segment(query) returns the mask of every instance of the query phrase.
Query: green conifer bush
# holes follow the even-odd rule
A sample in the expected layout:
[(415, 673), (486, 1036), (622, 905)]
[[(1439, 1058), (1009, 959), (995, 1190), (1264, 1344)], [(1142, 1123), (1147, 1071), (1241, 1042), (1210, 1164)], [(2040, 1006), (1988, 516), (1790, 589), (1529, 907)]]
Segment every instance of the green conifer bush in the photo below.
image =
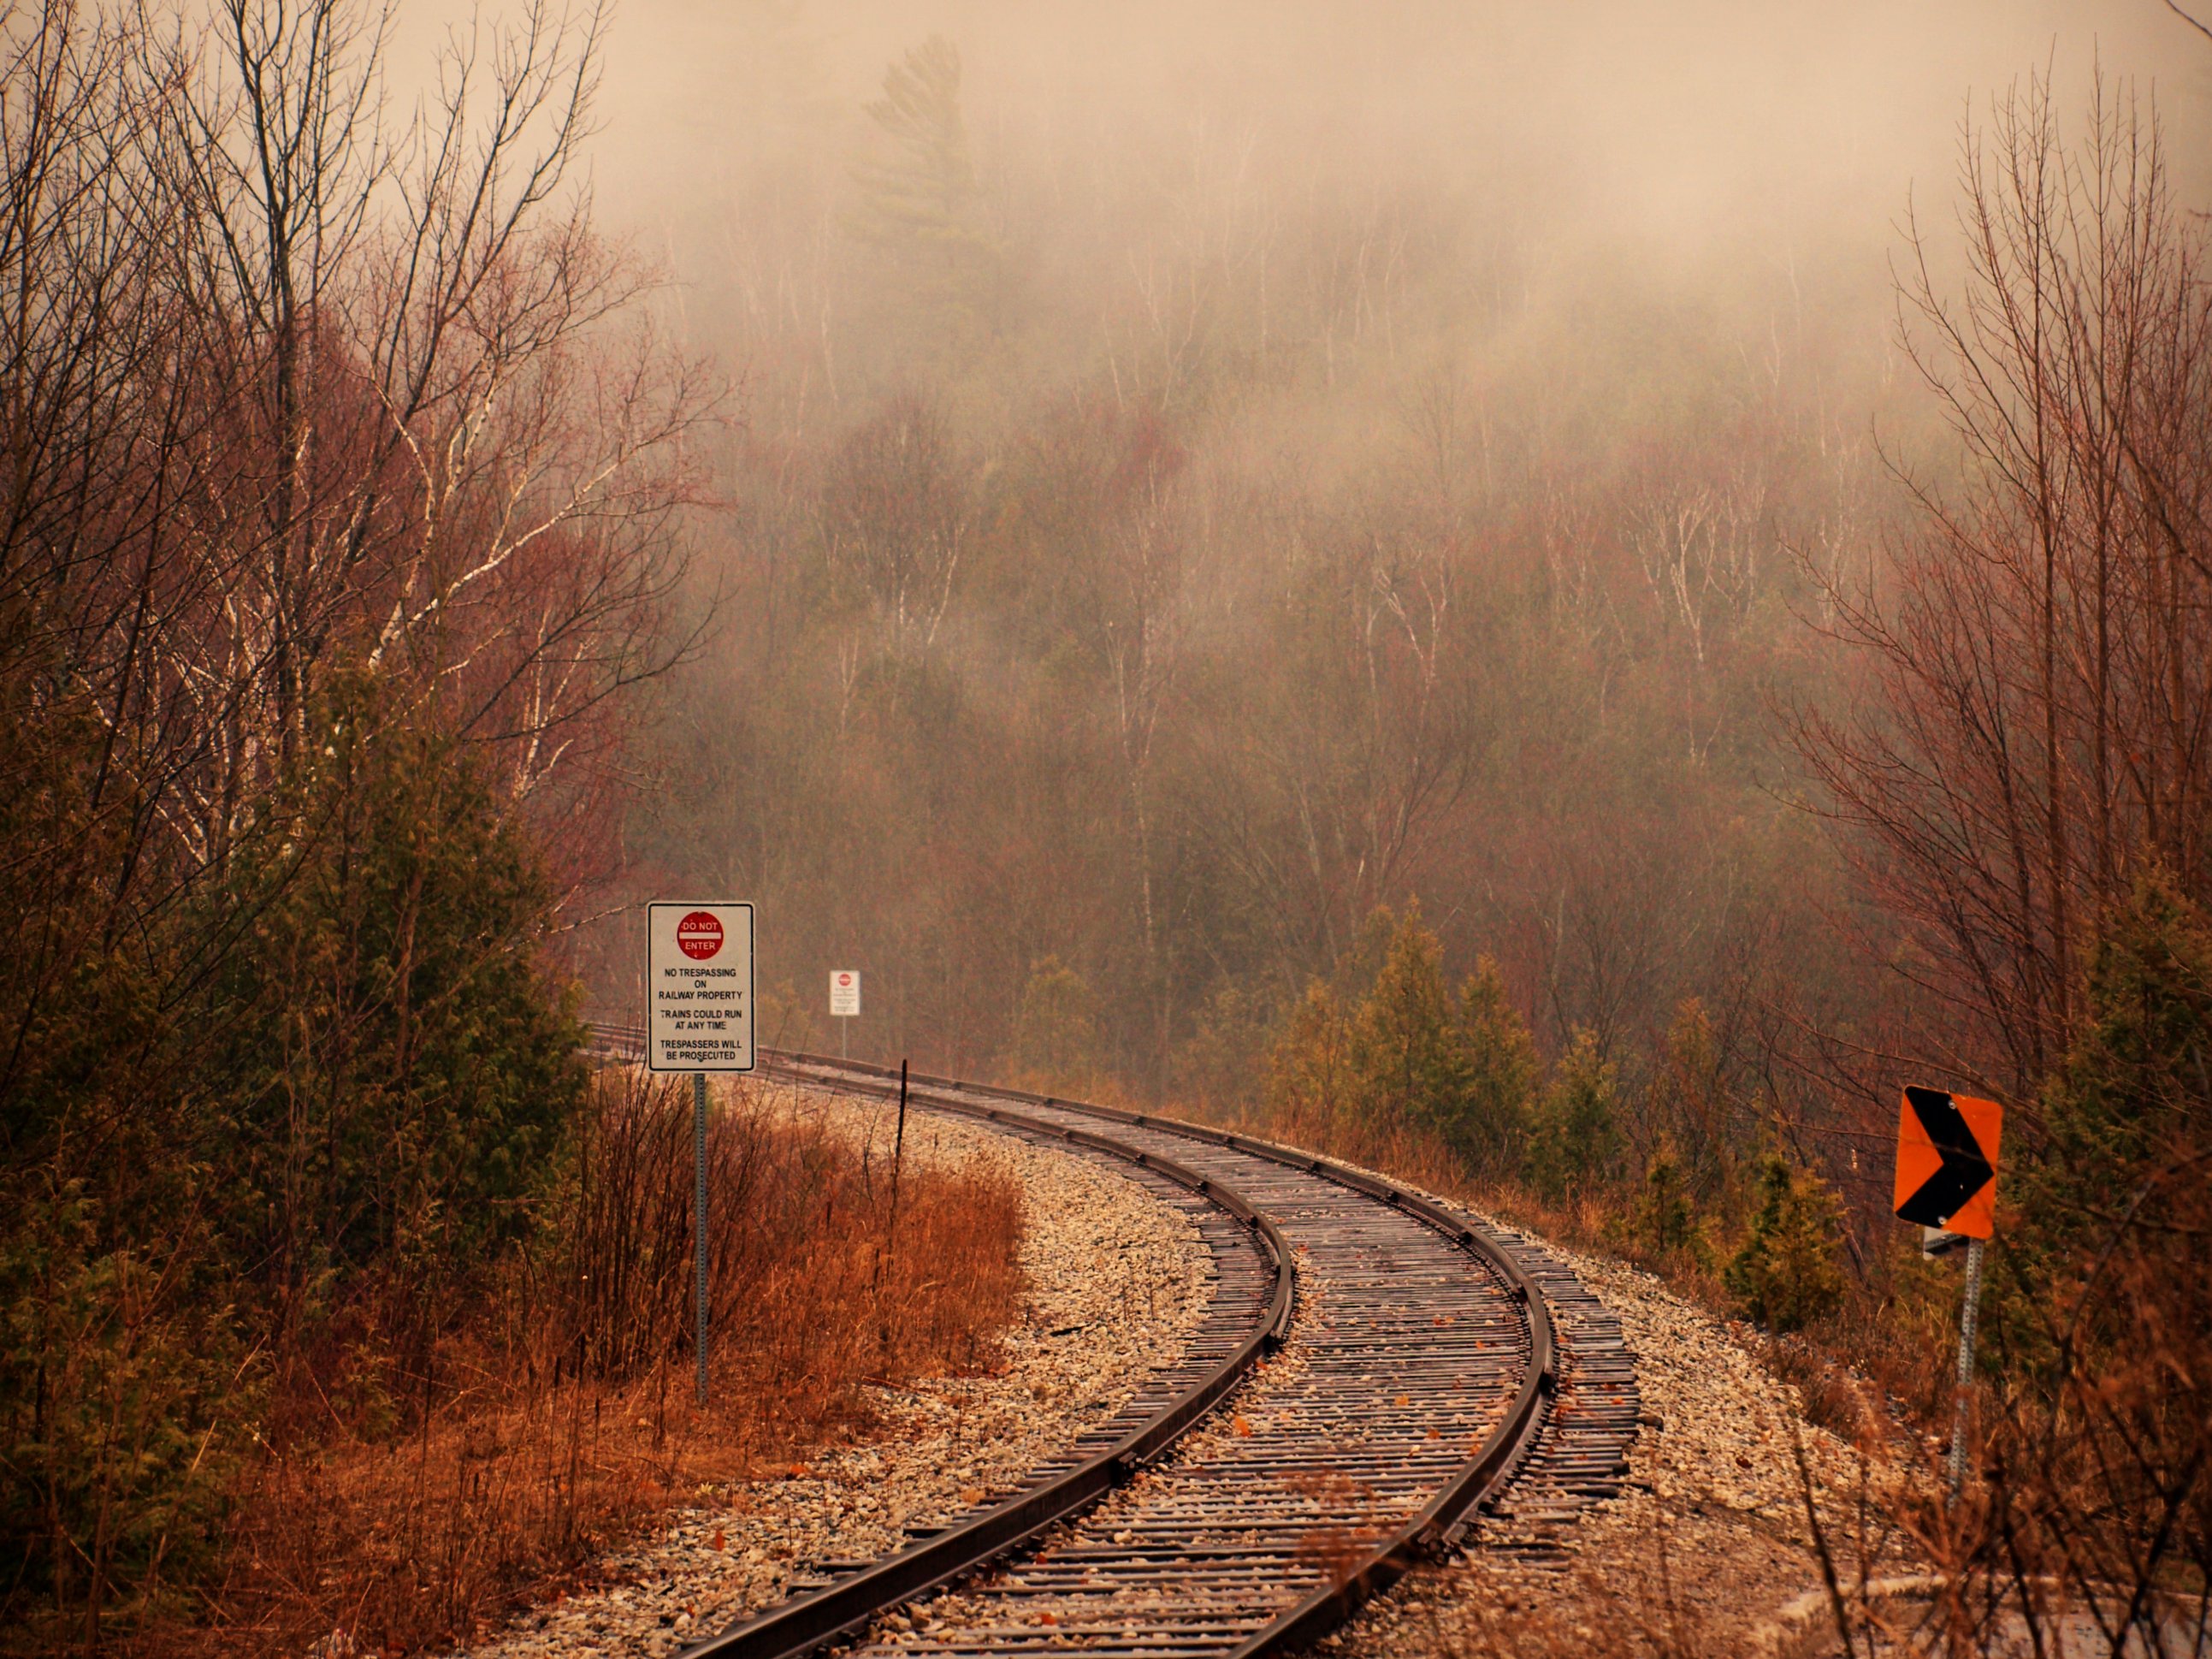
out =
[(1776, 1333), (1795, 1332), (1834, 1312), (1842, 1302), (1845, 1285), (1837, 1258), (1842, 1238), (1840, 1207), (1826, 1184), (1810, 1172), (1793, 1169), (1785, 1158), (1771, 1155), (1761, 1170), (1759, 1203), (1747, 1238), (1726, 1267), (1724, 1281), (1747, 1317)]

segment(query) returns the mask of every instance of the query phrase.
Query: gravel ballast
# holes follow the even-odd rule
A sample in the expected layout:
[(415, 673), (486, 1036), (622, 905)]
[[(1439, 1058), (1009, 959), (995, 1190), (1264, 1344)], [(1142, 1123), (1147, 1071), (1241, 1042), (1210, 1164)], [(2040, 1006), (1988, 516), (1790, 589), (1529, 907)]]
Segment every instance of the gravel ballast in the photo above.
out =
[[(1653, 1275), (1611, 1260), (1549, 1247), (1618, 1321), (1636, 1362), (1640, 1421), (1620, 1495), (1594, 1503), (1562, 1539), (1564, 1562), (1531, 1561), (1516, 1553), (1509, 1528), (1478, 1528), (1468, 1552), (1452, 1565), (1413, 1572), (1331, 1639), (1330, 1651), (1462, 1659), (1525, 1654), (1773, 1654), (1824, 1649), (1826, 1595), (1808, 1519), (1800, 1447), (1842, 1572), (1856, 1577), (1855, 1539), (1864, 1472), (1850, 1446), (1802, 1420), (1796, 1390), (1773, 1376), (1748, 1347), (1752, 1336), (1671, 1292)], [(1897, 1571), (1893, 1539), (1869, 1538), (1875, 1574)], [(1884, 1512), (1883, 1494), (1867, 1492), (1869, 1514)]]
[[(461, 1651), (491, 1659), (665, 1655), (818, 1582), (818, 1567), (876, 1558), (906, 1542), (909, 1531), (945, 1524), (1023, 1486), (1030, 1471), (1126, 1403), (1151, 1370), (1176, 1364), (1209, 1304), (1215, 1276), (1210, 1255), (1189, 1219), (1106, 1161), (1038, 1146), (943, 1115), (920, 1111), (908, 1115), (905, 1156), (930, 1163), (991, 1160), (1012, 1171), (1025, 1196), (1024, 1313), (1002, 1339), (1000, 1373), (926, 1380), (908, 1388), (873, 1390), (877, 1429), (866, 1441), (819, 1449), (786, 1476), (718, 1488), (598, 1561), (586, 1577), (605, 1585), (526, 1612), (500, 1634)], [(806, 1090), (791, 1097), (793, 1107), (889, 1155), (895, 1107)]]
[[(817, 1568), (869, 1559), (1006, 1493), (1128, 1401), (1149, 1370), (1174, 1363), (1206, 1310), (1212, 1261), (1188, 1219), (1108, 1163), (1040, 1146), (945, 1115), (909, 1119), (908, 1157), (1002, 1161), (1023, 1183), (1029, 1208), (1023, 1262), (1030, 1286), (1022, 1322), (1005, 1338), (1005, 1373), (877, 1392), (880, 1430), (865, 1443), (824, 1449), (788, 1477), (735, 1486), (672, 1516), (596, 1566), (609, 1585), (531, 1612), (473, 1653), (505, 1659), (606, 1654), (665, 1655), (820, 1581)], [(1752, 1333), (1715, 1318), (1632, 1266), (1528, 1240), (1524, 1248), (1578, 1277), (1634, 1357), (1638, 1428), (1623, 1451), (1626, 1473), (1535, 1549), (1510, 1519), (1480, 1522), (1461, 1558), (1413, 1572), (1322, 1644), (1328, 1652), (1462, 1658), (1512, 1654), (1807, 1653), (1823, 1650), (1821, 1581), (1808, 1524), (1799, 1448), (1825, 1517), (1845, 1532), (1857, 1498), (1882, 1511), (1850, 1446), (1802, 1421), (1796, 1395), (1755, 1358)], [(890, 1109), (810, 1091), (799, 1106), (887, 1152)], [(892, 1618), (877, 1634), (899, 1643), (958, 1630), (969, 1611), (958, 1590)], [(1258, 1422), (1297, 1364), (1295, 1343), (1238, 1392), (1237, 1409)], [(1873, 1572), (1896, 1571), (1896, 1552), (1873, 1540)], [(1327, 1297), (1326, 1285), (1303, 1285), (1301, 1321)], [(1224, 1420), (1197, 1428), (1190, 1450), (1230, 1431)], [(1108, 1498), (1102, 1519), (1139, 1494)]]

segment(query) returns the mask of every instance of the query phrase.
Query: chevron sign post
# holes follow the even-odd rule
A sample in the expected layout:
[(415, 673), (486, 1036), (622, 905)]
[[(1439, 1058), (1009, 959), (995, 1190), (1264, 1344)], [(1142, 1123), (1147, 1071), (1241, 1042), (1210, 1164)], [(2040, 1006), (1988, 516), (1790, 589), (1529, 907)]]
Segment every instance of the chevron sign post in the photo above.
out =
[(1958, 1368), (1958, 1390), (1948, 1469), (1950, 1490), (1955, 1495), (1963, 1484), (1971, 1376), (1985, 1242), (1993, 1235), (1995, 1192), (2002, 1110), (1997, 1103), (1923, 1087), (1906, 1086), (1901, 1101), (1894, 1198), (1895, 1213), (1936, 1233), (1965, 1237), (1969, 1242)]

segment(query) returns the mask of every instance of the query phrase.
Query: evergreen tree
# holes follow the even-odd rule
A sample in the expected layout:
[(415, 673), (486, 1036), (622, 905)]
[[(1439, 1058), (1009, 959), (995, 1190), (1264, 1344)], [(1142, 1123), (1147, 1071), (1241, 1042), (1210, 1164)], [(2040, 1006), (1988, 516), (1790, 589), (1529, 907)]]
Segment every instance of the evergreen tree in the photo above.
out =
[(1836, 1257), (1842, 1237), (1840, 1207), (1825, 1184), (1809, 1172), (1794, 1170), (1785, 1159), (1774, 1155), (1767, 1160), (1761, 1176), (1760, 1200), (1748, 1237), (1726, 1267), (1724, 1280), (1747, 1317), (1776, 1332), (1795, 1331), (1833, 1311), (1840, 1304), (1844, 1285)]
[(1232, 980), (1219, 984), (1201, 1009), (1188, 1037), (1176, 1049), (1172, 1068), (1173, 1085), (1177, 1093), (1224, 1115), (1240, 1115), (1261, 1104), (1265, 1097), (1267, 1073), (1265, 1062), (1271, 1018), (1267, 1006)]
[(1529, 1147), (1528, 1176), (1538, 1190), (1556, 1201), (1602, 1182), (1613, 1173), (1620, 1157), (1620, 1135), (1616, 1115), (1616, 1068), (1601, 1056), (1594, 1031), (1578, 1027), (1554, 1067), (1553, 1080), (1540, 1106)]
[(1292, 1132), (1351, 1125), (1358, 1115), (1358, 1092), (1350, 1056), (1346, 1022), (1337, 995), (1324, 981), (1315, 980), (1294, 1008), (1268, 1055), (1266, 1098), (1270, 1113)]
[(1375, 982), (1353, 1018), (1351, 1034), (1352, 1054), (1368, 1121), (1379, 1129), (1418, 1128), (1449, 1136), (1466, 1115), (1474, 1077), (1443, 976), (1441, 943), (1420, 921), (1418, 906), (1412, 906), (1392, 933)]
[(1458, 1027), (1468, 1079), (1458, 1114), (1443, 1127), (1446, 1137), (1474, 1169), (1490, 1174), (1503, 1174), (1525, 1143), (1539, 1067), (1532, 1036), (1508, 999), (1498, 962), (1486, 953), (1459, 992)]
[(1090, 1079), (1098, 1065), (1100, 1037), (1091, 988), (1079, 972), (1051, 956), (1034, 963), (1016, 1013), (1009, 1059), (1017, 1075), (1032, 1085), (1064, 1088), (1079, 1087)]
[(1722, 1213), (1732, 1210), (1738, 1175), (1720, 1046), (1703, 1001), (1691, 997), (1680, 1003), (1665, 1039), (1663, 1060), (1651, 1089), (1650, 1131), (1668, 1149), (1662, 1156), (1671, 1159), (1692, 1200)]
[(1267, 1103), (1285, 1124), (1338, 1129), (1356, 1138), (1409, 1131), (1441, 1140), (1473, 1171), (1499, 1175), (1515, 1168), (1528, 1132), (1537, 1064), (1530, 1034), (1510, 1004), (1497, 963), (1485, 956), (1455, 996), (1445, 981), (1441, 940), (1424, 923), (1417, 903), (1399, 917), (1382, 908), (1370, 914), (1341, 970), (1344, 981), (1361, 990), (1348, 1012), (1337, 990), (1317, 980), (1290, 1015), (1270, 1052)]
[(934, 34), (888, 67), (881, 98), (865, 106), (874, 131), (874, 143), (852, 173), (857, 197), (848, 219), (848, 229), (902, 278), (925, 326), (966, 331), (988, 322), (994, 309), (1000, 252), (986, 225), (961, 106), (962, 64), (957, 49)]
[(1991, 1350), (2005, 1363), (2039, 1375), (2057, 1364), (2053, 1332), (2081, 1307), (2075, 1340), (2093, 1347), (2111, 1339), (2105, 1307), (2082, 1293), (2108, 1257), (2141, 1253), (2140, 1237), (2113, 1243), (2121, 1232), (2159, 1233), (2197, 1224), (2168, 1212), (2176, 1200), (2165, 1177), (2212, 1146), (2212, 922), (2160, 873), (2140, 878), (2128, 902), (2111, 920), (2092, 957), (2081, 1027), (2040, 1098), (2041, 1146), (2020, 1129), (2009, 1132), (2007, 1213), (1992, 1260)]
[(1710, 1250), (1680, 1164), (1670, 1146), (1663, 1146), (1647, 1169), (1645, 1181), (1629, 1212), (1626, 1231), (1630, 1243), (1651, 1258), (1682, 1260), (1700, 1269), (1710, 1265)]
[(388, 713), (379, 689), (367, 681), (337, 687), (322, 726), (322, 744), (276, 807), (288, 829), (287, 854), (238, 872), (218, 902), (252, 921), (222, 989), (230, 1039), (208, 1090), (209, 1133), (234, 1182), (226, 1212), (241, 1263), (266, 1263), (292, 1286), (384, 1261), (460, 1264), (529, 1227), (528, 1205), (585, 1085), (577, 1029), (538, 956), (552, 898), (534, 852), (506, 817), (471, 750), (418, 714)]

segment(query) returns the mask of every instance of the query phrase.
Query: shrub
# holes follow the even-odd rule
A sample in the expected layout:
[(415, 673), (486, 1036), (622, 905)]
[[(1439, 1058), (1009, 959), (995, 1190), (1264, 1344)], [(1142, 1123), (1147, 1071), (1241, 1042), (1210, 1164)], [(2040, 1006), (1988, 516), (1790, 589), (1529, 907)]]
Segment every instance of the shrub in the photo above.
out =
[[(2166, 1175), (2212, 1143), (2212, 923), (2161, 875), (2146, 876), (2110, 921), (2090, 963), (2081, 1025), (2040, 1098), (2042, 1146), (2017, 1132), (2009, 1137), (2028, 1157), (2015, 1155), (2004, 1247), (1992, 1259), (1992, 1355), (2026, 1374), (2041, 1374), (2063, 1363), (2053, 1347), (2049, 1310), (2081, 1295), (2082, 1264), (2101, 1261), (2117, 1217), (2159, 1214), (2170, 1201), (2161, 1185)], [(2091, 1297), (2070, 1339), (2094, 1355), (2114, 1345), (2108, 1319), (2120, 1316), (2107, 1300)]]
[(1035, 1087), (1070, 1089), (1081, 1086), (1097, 1069), (1100, 1040), (1091, 988), (1075, 969), (1048, 956), (1034, 964), (1017, 1010), (1008, 1057), (1012, 1073), (1021, 1081)]
[(221, 988), (229, 1039), (204, 1081), (212, 1153), (228, 1176), (222, 1211), (240, 1264), (263, 1264), (272, 1291), (289, 1303), (329, 1271), (343, 1277), (375, 1263), (451, 1268), (529, 1231), (528, 1206), (584, 1085), (577, 1027), (536, 956), (551, 896), (535, 856), (502, 813), (471, 752), (434, 725), (387, 714), (374, 688), (362, 684), (332, 699), (319, 754), (295, 781), (283, 807), (290, 829), (281, 854), (235, 872), (219, 900), (251, 920)]
[(1680, 1262), (1699, 1271), (1711, 1266), (1711, 1251), (1680, 1165), (1669, 1148), (1664, 1148), (1650, 1165), (1643, 1186), (1630, 1207), (1624, 1231), (1630, 1248), (1652, 1261)]
[(1762, 1169), (1759, 1205), (1747, 1237), (1727, 1266), (1724, 1281), (1747, 1317), (1777, 1333), (1795, 1331), (1831, 1314), (1840, 1305), (1845, 1285), (1836, 1259), (1842, 1236), (1840, 1208), (1825, 1183), (1808, 1171), (1796, 1170), (1780, 1156), (1771, 1156)]
[(1680, 1004), (1665, 1038), (1650, 1094), (1646, 1117), (1669, 1145), (1668, 1153), (1694, 1202), (1715, 1214), (1732, 1213), (1741, 1201), (1738, 1188), (1739, 1129), (1732, 1107), (1722, 1046), (1710, 1015), (1701, 1000), (1691, 997)]
[(1316, 979), (1291, 1010), (1281, 1034), (1268, 1054), (1266, 1091), (1271, 1115), (1285, 1133), (1326, 1136), (1338, 1127), (1354, 1128), (1360, 1112), (1360, 1093), (1352, 1064), (1346, 1023), (1340, 1000), (1328, 984)]
[(1442, 944), (1420, 921), (1418, 908), (1412, 908), (1392, 933), (1372, 986), (1351, 1018), (1351, 1053), (1365, 1115), (1373, 1127), (1384, 1131), (1424, 1127), (1450, 1137), (1466, 1116), (1473, 1077), (1442, 969)]
[(198, 1278), (184, 1249), (159, 1261), (143, 1250), (103, 1246), (96, 1206), (74, 1182), (27, 1197), (0, 1249), (0, 1557), (9, 1562), (7, 1601), (29, 1625), (44, 1622), (27, 1604), (35, 1598), (90, 1638), (117, 1589), (146, 1595), (207, 1565), (234, 1463), (231, 1441), (220, 1431), (252, 1409), (254, 1392), (242, 1366), (228, 1309), (179, 1292)]
[(1454, 1121), (1443, 1126), (1447, 1138), (1475, 1170), (1495, 1175), (1504, 1173), (1525, 1142), (1539, 1066), (1529, 1030), (1507, 998), (1503, 975), (1494, 957), (1479, 957), (1474, 973), (1463, 982), (1459, 995), (1459, 1029), (1467, 1061), (1468, 1082), (1462, 1108)]
[[(434, 1388), (424, 1378), (404, 1425), (322, 1414), (316, 1435), (266, 1451), (241, 1485), (232, 1559), (206, 1652), (444, 1651), (638, 1522), (650, 1509), (696, 1499), (701, 1485), (781, 1468), (824, 1437), (868, 1420), (875, 1387), (995, 1364), (999, 1334), (1021, 1308), (1022, 1192), (1013, 1175), (988, 1159), (956, 1166), (916, 1155), (923, 1137), (910, 1122), (896, 1200), (888, 1174), (890, 1114), (878, 1115), (869, 1139), (838, 1133), (793, 1091), (742, 1080), (716, 1090), (708, 1142), (714, 1314), (709, 1406), (693, 1408), (693, 1107), (688, 1082), (611, 1067), (594, 1079), (538, 1237), (508, 1258), (437, 1345)], [(345, 1363), (374, 1367), (380, 1356), (362, 1352)]]
[[(464, 745), (366, 678), (341, 687), (321, 706), (280, 793), (257, 805), (206, 884), (74, 963), (70, 982), (30, 1006), (29, 1040), (44, 1048), (47, 1070), (3, 1097), (11, 1157), (0, 1181), (0, 1548), (8, 1559), (0, 1620), (99, 1619), (186, 1583), (219, 1560), (229, 1470), (248, 1444), (283, 1441), (303, 1423), (386, 1399), (398, 1373), (423, 1358), (499, 1248), (529, 1237), (583, 1078), (575, 1025), (536, 955), (550, 897), (536, 860)], [(360, 1400), (335, 1398), (324, 1386), (340, 1376)]]
[(1348, 1011), (1334, 989), (1317, 980), (1291, 1012), (1268, 1057), (1267, 1104), (1285, 1133), (1348, 1136), (1347, 1145), (1376, 1146), (1401, 1136), (1442, 1146), (1463, 1169), (1499, 1174), (1516, 1160), (1527, 1128), (1536, 1064), (1532, 1040), (1507, 998), (1497, 963), (1485, 956), (1455, 995), (1447, 988), (1440, 942), (1412, 907), (1401, 921), (1379, 909), (1370, 921), (1348, 972), (1356, 985), (1371, 963), (1372, 979)]
[(1218, 1115), (1240, 1115), (1261, 1105), (1267, 1079), (1266, 1057), (1272, 1012), (1260, 998), (1246, 992), (1236, 980), (1221, 984), (1203, 1005), (1189, 1036), (1177, 1047), (1173, 1058), (1172, 1081), (1176, 1094)]
[(1616, 1070), (1600, 1055), (1594, 1032), (1579, 1027), (1555, 1066), (1553, 1080), (1538, 1109), (1529, 1146), (1528, 1175), (1536, 1189), (1555, 1202), (1602, 1183), (1613, 1176), (1620, 1158), (1620, 1136), (1616, 1116)]

